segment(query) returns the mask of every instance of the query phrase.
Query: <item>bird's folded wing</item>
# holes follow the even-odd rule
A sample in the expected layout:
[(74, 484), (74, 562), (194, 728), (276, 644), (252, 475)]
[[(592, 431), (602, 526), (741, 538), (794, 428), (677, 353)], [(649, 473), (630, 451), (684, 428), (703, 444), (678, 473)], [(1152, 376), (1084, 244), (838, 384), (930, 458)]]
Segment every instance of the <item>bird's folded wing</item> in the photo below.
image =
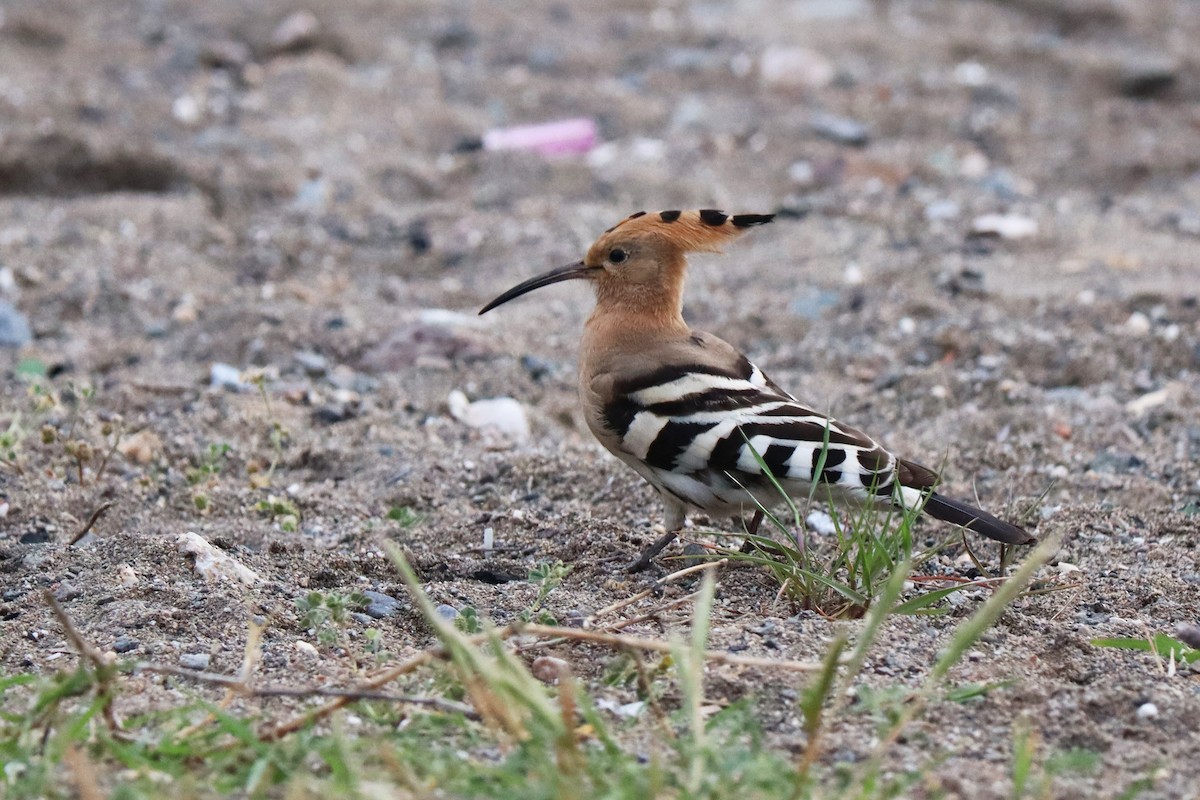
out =
[(656, 469), (685, 473), (709, 471), (759, 479), (762, 474), (755, 452), (779, 481), (812, 482), (814, 473), (819, 473), (819, 480), (859, 494), (891, 495), (897, 460), (867, 435), (802, 405), (771, 383), (759, 369), (742, 357), (741, 362), (724, 367), (696, 364), (668, 365), (643, 374), (614, 381), (612, 393), (603, 410), (606, 427), (620, 440), (620, 449)]

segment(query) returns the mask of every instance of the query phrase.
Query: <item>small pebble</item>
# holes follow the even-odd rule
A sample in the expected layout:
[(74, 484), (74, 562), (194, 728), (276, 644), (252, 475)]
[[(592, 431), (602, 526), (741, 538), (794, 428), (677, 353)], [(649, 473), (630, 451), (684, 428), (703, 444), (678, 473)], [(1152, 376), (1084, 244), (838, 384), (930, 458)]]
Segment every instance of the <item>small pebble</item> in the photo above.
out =
[(295, 649), (302, 654), (306, 656), (315, 657), (318, 655), (318, 651), (316, 647), (305, 641), (301, 640), (297, 640), (294, 644)]
[(807, 526), (812, 530), (822, 535), (831, 535), (836, 532), (837, 527), (832, 517), (827, 512), (816, 510), (809, 513), (806, 519)]
[(298, 51), (312, 47), (316, 42), (320, 29), (320, 22), (312, 12), (305, 10), (301, 10), (293, 13), (282, 20), (271, 34), (269, 43), (272, 51), (277, 53)]
[(447, 604), (440, 604), (435, 607), (435, 612), (440, 619), (451, 622), (459, 616), (459, 613), (457, 609)]
[(328, 372), (329, 368), (328, 360), (320, 354), (312, 351), (296, 351), (293, 356), (295, 363), (311, 377), (322, 377)]
[(684, 566), (691, 566), (694, 564), (703, 563), (710, 560), (711, 551), (702, 545), (695, 543), (689, 543), (684, 548), (682, 554), (682, 561)]
[(130, 652), (136, 649), (140, 646), (140, 641), (125, 637), (119, 637), (114, 643), (112, 649), (117, 653), (125, 653)]
[(975, 218), (972, 224), (971, 233), (977, 236), (997, 236), (1002, 239), (1011, 240), (1023, 239), (1034, 236), (1038, 233), (1039, 227), (1037, 221), (1031, 218), (1015, 214), (987, 214)]
[(822, 137), (838, 143), (859, 147), (867, 145), (871, 136), (867, 126), (860, 122), (850, 118), (820, 112), (813, 115), (810, 123), (814, 132)]
[(1124, 323), (1123, 328), (1128, 334), (1136, 336), (1143, 336), (1149, 333), (1152, 329), (1152, 324), (1148, 316), (1140, 311), (1134, 311)]
[(517, 400), (509, 397), (490, 398), (470, 402), (462, 391), (455, 390), (450, 393), (447, 401), (451, 416), (470, 427), (483, 430), (489, 430), (516, 444), (522, 444), (528, 441), (531, 435), (528, 420), (523, 407)]
[(223, 388), (241, 392), (249, 390), (250, 386), (241, 380), (241, 371), (236, 367), (225, 363), (215, 362), (210, 366), (210, 387), (215, 388)]
[(836, 77), (836, 70), (833, 62), (819, 52), (808, 48), (791, 46), (787, 47), (773, 46), (767, 48), (761, 56), (759, 71), (762, 82), (769, 86), (804, 88), (817, 88), (828, 86)]
[(130, 589), (138, 585), (138, 573), (133, 571), (133, 567), (127, 564), (122, 564), (116, 572), (116, 581), (121, 584), (121, 588)]
[(207, 653), (196, 653), (192, 654), (181, 654), (179, 663), (182, 668), (201, 671), (208, 669), (211, 659), (211, 655)]
[(380, 592), (370, 591), (363, 592), (370, 602), (364, 613), (373, 618), (381, 619), (393, 616), (401, 607), (400, 601), (395, 598)]
[(570, 674), (570, 667), (568, 662), (559, 658), (548, 656), (542, 656), (535, 659), (531, 666), (531, 672), (537, 679), (545, 683), (553, 685), (558, 683), (561, 676)]
[(82, 590), (77, 587), (73, 584), (63, 580), (55, 592), (55, 597), (59, 602), (64, 602), (78, 598), (83, 594)]
[(1194, 624), (1184, 623), (1180, 623), (1176, 629), (1175, 634), (1178, 639), (1193, 648), (1200, 649), (1200, 627)]
[(12, 348), (19, 348), (29, 343), (32, 339), (32, 332), (27, 319), (17, 308), (7, 301), (0, 300), (0, 346)]
[(1141, 720), (1149, 720), (1158, 716), (1159, 711), (1156, 705), (1152, 702), (1147, 702), (1137, 707), (1136, 716)]

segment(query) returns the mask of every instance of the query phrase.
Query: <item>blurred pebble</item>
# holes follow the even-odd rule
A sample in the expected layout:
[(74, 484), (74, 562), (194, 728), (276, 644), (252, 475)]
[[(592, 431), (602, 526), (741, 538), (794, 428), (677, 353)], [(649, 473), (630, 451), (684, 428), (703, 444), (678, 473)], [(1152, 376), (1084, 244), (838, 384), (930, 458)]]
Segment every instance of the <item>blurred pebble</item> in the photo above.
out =
[(817, 510), (809, 513), (805, 520), (808, 527), (812, 530), (822, 535), (830, 535), (836, 532), (837, 526), (831, 516), (827, 512)]
[(0, 346), (16, 348), (28, 344), (32, 339), (32, 334), (27, 318), (10, 303), (6, 301), (0, 300)]
[(790, 16), (797, 19), (809, 21), (844, 19), (865, 14), (870, 10), (867, 0), (792, 0), (787, 7)]
[(275, 53), (294, 52), (310, 48), (315, 44), (320, 31), (320, 22), (312, 12), (305, 10), (301, 10), (293, 13), (286, 17), (279, 23), (270, 36), (269, 43), (270, 50)]
[(862, 123), (853, 119), (817, 111), (811, 118), (810, 123), (813, 130), (817, 135), (838, 143), (859, 147), (865, 146), (869, 141), (869, 129)]
[(1126, 333), (1136, 336), (1143, 336), (1151, 332), (1152, 326), (1150, 319), (1147, 315), (1139, 311), (1135, 311), (1130, 315), (1122, 326)]
[(229, 69), (240, 69), (251, 61), (252, 55), (250, 48), (243, 42), (230, 39), (219, 39), (206, 42), (202, 47), (200, 53), (200, 60), (203, 65), (210, 68)]
[(193, 654), (181, 654), (179, 662), (182, 668), (200, 671), (206, 670), (210, 664), (211, 658), (210, 654), (204, 653), (197, 653)]
[(458, 610), (454, 607), (447, 604), (440, 604), (435, 607), (435, 612), (439, 618), (448, 622), (453, 622), (459, 615)]
[(500, 434), (517, 445), (527, 442), (531, 435), (525, 411), (519, 402), (509, 397), (491, 398), (470, 402), (464, 393), (455, 389), (450, 394), (447, 401), (451, 416), (470, 427), (477, 429), (489, 429)]
[(118, 569), (117, 575), (119, 584), (124, 588), (131, 588), (139, 583), (139, 578), (135, 570), (128, 564), (122, 564)]
[(1193, 648), (1200, 649), (1200, 627), (1194, 624), (1184, 623), (1179, 623), (1176, 628), (1175, 635), (1178, 639)]
[(1157, 97), (1166, 93), (1176, 84), (1178, 76), (1178, 64), (1169, 58), (1148, 54), (1137, 54), (1126, 59), (1117, 65), (1115, 79), (1116, 88), (1124, 96), (1142, 99)]
[(811, 162), (806, 160), (801, 160), (795, 162), (788, 167), (788, 178), (796, 185), (803, 188), (811, 187), (816, 184), (816, 172)]
[(975, 218), (972, 224), (971, 234), (983, 236), (992, 235), (1011, 240), (1026, 238), (1036, 235), (1038, 231), (1038, 222), (1031, 218), (1015, 214), (987, 214)]
[(989, 74), (987, 68), (978, 62), (972, 61), (965, 61), (956, 65), (952, 73), (954, 81), (960, 85), (970, 87), (981, 87), (989, 82)]
[(957, 218), (961, 212), (961, 205), (956, 201), (948, 199), (939, 199), (931, 202), (925, 206), (924, 213), (925, 219), (929, 221), (948, 220)]
[(1159, 711), (1156, 705), (1152, 702), (1146, 702), (1139, 706), (1136, 711), (1136, 716), (1141, 720), (1149, 720), (1158, 716)]
[(296, 351), (293, 356), (295, 363), (311, 377), (321, 377), (325, 375), (329, 368), (328, 362), (326, 358), (320, 354), (312, 351)]
[(247, 391), (252, 387), (241, 380), (241, 371), (235, 366), (215, 361), (210, 367), (210, 387), (215, 388), (222, 388), (240, 392)]
[(112, 648), (114, 652), (121, 654), (133, 651), (140, 646), (140, 641), (123, 636), (116, 639)]
[(203, 115), (203, 104), (201, 100), (190, 94), (184, 94), (176, 98), (172, 103), (172, 116), (179, 122), (185, 125), (194, 125), (200, 121)]
[(559, 658), (548, 656), (541, 656), (533, 660), (531, 667), (531, 672), (537, 679), (545, 683), (553, 685), (558, 683), (561, 676), (570, 675), (570, 667), (568, 662)]
[(144, 465), (148, 464), (155, 460), (162, 450), (162, 440), (155, 432), (149, 429), (144, 429), (119, 442), (117, 450), (128, 462)]
[(305, 656), (314, 657), (318, 656), (318, 651), (316, 647), (306, 641), (298, 640), (293, 644), (296, 650)]
[(83, 594), (82, 590), (77, 587), (73, 584), (66, 581), (60, 583), (59, 587), (54, 593), (55, 598), (60, 601), (64, 602), (78, 598)]
[(835, 306), (841, 296), (837, 291), (812, 287), (801, 290), (801, 294), (789, 302), (789, 311), (802, 318), (810, 320), (818, 320), (826, 310)]
[(833, 81), (836, 71), (834, 64), (822, 54), (809, 48), (790, 46), (773, 46), (767, 48), (761, 56), (759, 72), (761, 80), (769, 86), (815, 88), (827, 86)]
[(362, 593), (370, 602), (364, 611), (369, 616), (376, 619), (380, 619), (393, 616), (401, 607), (400, 601), (395, 598), (380, 592), (366, 591)]

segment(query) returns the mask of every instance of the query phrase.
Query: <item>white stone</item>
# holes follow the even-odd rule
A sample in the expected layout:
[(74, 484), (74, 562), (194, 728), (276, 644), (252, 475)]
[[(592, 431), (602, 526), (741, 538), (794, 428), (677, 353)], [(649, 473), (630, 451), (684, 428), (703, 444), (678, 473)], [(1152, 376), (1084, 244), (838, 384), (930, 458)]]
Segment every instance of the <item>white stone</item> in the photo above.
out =
[(814, 510), (808, 514), (805, 521), (808, 527), (812, 530), (822, 535), (831, 535), (836, 532), (837, 526), (832, 517), (824, 511)]
[(1139, 311), (1135, 311), (1129, 317), (1124, 324), (1124, 328), (1127, 333), (1137, 336), (1142, 336), (1148, 334), (1152, 328), (1152, 323), (1147, 315)]
[(507, 397), (484, 399), (470, 402), (460, 390), (453, 390), (448, 397), (448, 405), (451, 416), (470, 427), (497, 433), (512, 442), (518, 444), (526, 443), (530, 438), (530, 430), (526, 414), (522, 405), (513, 398)]
[(139, 578), (135, 570), (128, 564), (123, 564), (117, 569), (118, 581), (123, 588), (131, 588), (135, 586), (139, 583)]
[(215, 388), (225, 388), (237, 391), (246, 391), (251, 387), (241, 379), (241, 371), (235, 366), (215, 361), (210, 367), (210, 387)]
[(1147, 702), (1138, 707), (1135, 715), (1141, 720), (1149, 720), (1158, 716), (1159, 711), (1156, 705), (1152, 702)]
[(190, 531), (177, 536), (176, 541), (179, 551), (193, 557), (194, 568), (199, 574), (211, 581), (224, 581), (252, 585), (262, 580), (257, 573), (242, 564), (211, 544), (197, 533)]
[(965, 61), (956, 65), (953, 71), (953, 77), (956, 83), (969, 87), (978, 87), (986, 85), (989, 78), (988, 69), (983, 65), (974, 61)]
[(1013, 240), (1031, 237), (1037, 234), (1039, 229), (1037, 221), (1029, 217), (1015, 214), (986, 214), (978, 217), (973, 221), (972, 230), (975, 234), (988, 235), (996, 235), (1001, 238)]
[(812, 49), (801, 47), (782, 47), (774, 46), (766, 49), (761, 56), (759, 68), (760, 76), (764, 83), (775, 86), (809, 88), (819, 88), (829, 85), (837, 74), (834, 64), (822, 54)]

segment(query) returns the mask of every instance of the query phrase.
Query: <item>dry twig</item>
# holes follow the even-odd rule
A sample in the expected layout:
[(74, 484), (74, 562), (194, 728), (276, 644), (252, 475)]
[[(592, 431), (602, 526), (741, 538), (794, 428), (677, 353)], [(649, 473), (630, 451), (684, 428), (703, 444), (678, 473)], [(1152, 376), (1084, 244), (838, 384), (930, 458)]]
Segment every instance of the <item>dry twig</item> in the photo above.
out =
[(43, 598), (58, 620), (68, 639), (80, 657), (92, 662), (94, 669), (98, 693), (104, 697), (103, 716), (111, 731), (119, 731), (121, 727), (115, 716), (112, 705), (114, 695), (112, 683), (116, 672), (115, 664), (99, 649), (83, 638), (53, 594), (48, 590), (43, 590), (42, 594)]
[(85, 537), (102, 515), (115, 504), (111, 501), (106, 501), (99, 506), (92, 512), (87, 521), (77, 533), (69, 540), (69, 545), (73, 545)]

